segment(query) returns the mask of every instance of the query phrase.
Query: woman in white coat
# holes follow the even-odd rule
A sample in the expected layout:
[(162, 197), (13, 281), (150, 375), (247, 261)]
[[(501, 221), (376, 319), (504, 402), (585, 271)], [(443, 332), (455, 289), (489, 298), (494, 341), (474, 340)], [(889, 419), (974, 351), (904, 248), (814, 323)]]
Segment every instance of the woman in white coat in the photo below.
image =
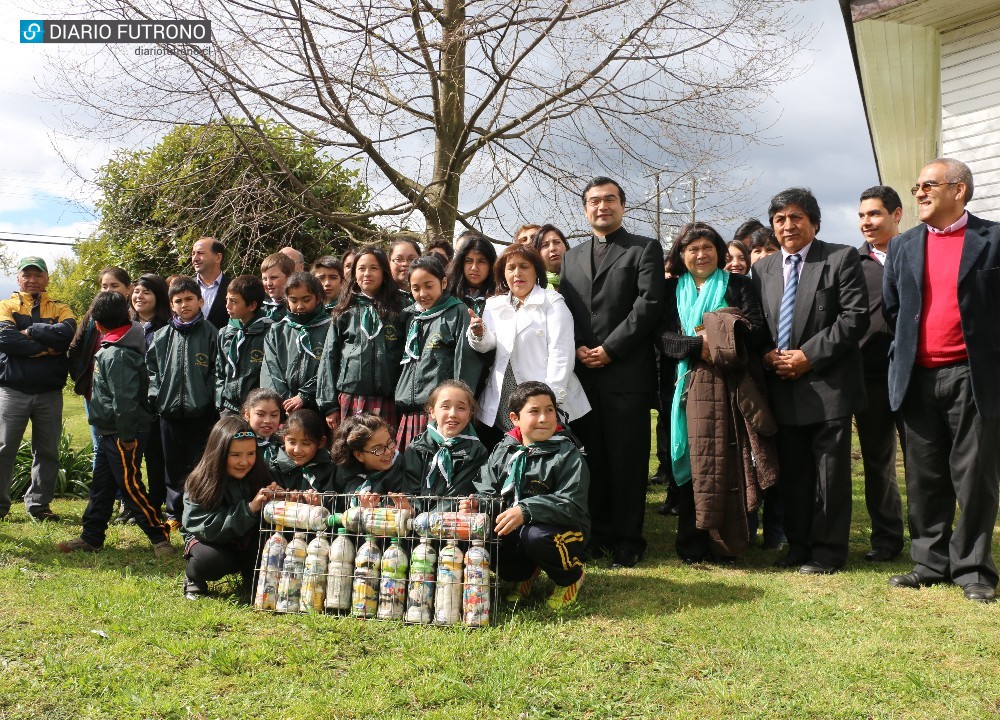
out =
[(515, 244), (504, 249), (494, 266), (497, 294), (487, 300), (481, 317), (472, 317), (467, 335), (471, 347), (480, 353), (496, 350), (495, 361), (488, 374), (488, 382), (479, 400), (477, 416), (484, 428), (490, 428), (482, 439), (488, 448), (497, 443), (504, 433), (513, 428), (508, 415), (507, 402), (516, 385), (530, 380), (544, 382), (554, 390), (559, 407), (568, 420), (575, 420), (591, 410), (581, 385), (574, 373), (575, 353), (573, 320), (562, 295), (547, 287), (545, 265), (539, 253), (531, 246)]

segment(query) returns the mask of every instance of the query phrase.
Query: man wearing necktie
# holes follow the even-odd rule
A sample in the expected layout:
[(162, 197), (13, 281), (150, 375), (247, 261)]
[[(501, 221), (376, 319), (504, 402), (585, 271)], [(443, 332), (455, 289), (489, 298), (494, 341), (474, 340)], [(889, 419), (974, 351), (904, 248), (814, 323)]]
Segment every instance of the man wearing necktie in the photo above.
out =
[(778, 441), (781, 491), (784, 504), (788, 554), (774, 563), (780, 567), (796, 567), (805, 574), (830, 574), (841, 568), (846, 560), (851, 516), (851, 416), (866, 406), (859, 344), (869, 326), (867, 291), (856, 248), (828, 243), (815, 238), (820, 228), (820, 208), (809, 189), (791, 188), (771, 198), (768, 216), (782, 250), (756, 262), (752, 279), (762, 299), (774, 347), (764, 356), (771, 404), (779, 425)]

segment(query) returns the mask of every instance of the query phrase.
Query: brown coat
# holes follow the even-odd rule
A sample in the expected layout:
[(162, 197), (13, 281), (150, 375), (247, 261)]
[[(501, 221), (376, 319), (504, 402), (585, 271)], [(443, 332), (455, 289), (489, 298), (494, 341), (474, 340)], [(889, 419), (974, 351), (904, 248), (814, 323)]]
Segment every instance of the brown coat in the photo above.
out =
[(725, 308), (704, 315), (703, 319), (711, 360), (694, 362), (687, 381), (686, 409), (697, 528), (709, 531), (716, 552), (723, 555), (737, 555), (748, 546), (747, 511), (755, 511), (760, 501), (760, 492), (777, 482), (777, 456), (773, 438), (777, 427), (764, 395), (762, 373), (758, 359), (747, 356), (744, 334), (750, 331), (750, 323), (734, 308)]

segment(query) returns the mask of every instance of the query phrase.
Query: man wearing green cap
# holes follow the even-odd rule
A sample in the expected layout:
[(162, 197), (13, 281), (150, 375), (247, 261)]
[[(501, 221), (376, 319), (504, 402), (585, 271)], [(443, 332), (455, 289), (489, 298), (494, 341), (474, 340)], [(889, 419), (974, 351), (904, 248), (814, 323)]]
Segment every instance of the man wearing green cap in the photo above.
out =
[(69, 306), (51, 299), (45, 291), (49, 281), (46, 262), (41, 257), (26, 257), (19, 261), (17, 279), (20, 290), (9, 299), (0, 302), (0, 446), (0, 518), (6, 516), (10, 508), (10, 490), (16, 454), (29, 420), (32, 424), (32, 455), (31, 484), (24, 498), (26, 509), (33, 518), (40, 521), (59, 520), (50, 508), (58, 472), (58, 450), (62, 419), (62, 390), (69, 372), (66, 351), (75, 332), (76, 323)]

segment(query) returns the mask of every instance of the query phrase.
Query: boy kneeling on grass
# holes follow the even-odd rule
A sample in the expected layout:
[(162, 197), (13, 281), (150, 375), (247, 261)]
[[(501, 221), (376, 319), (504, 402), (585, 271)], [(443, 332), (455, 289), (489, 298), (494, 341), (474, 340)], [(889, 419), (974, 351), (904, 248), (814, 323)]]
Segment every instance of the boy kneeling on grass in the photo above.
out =
[(509, 416), (514, 427), (493, 450), (476, 486), (477, 494), (461, 500), (461, 512), (474, 512), (485, 501), (492, 505), (498, 501), (502, 510), (496, 517), (495, 530), (501, 541), (497, 571), (501, 579), (518, 583), (506, 598), (508, 602), (516, 602), (527, 597), (542, 569), (557, 585), (547, 599), (548, 607), (557, 610), (574, 603), (585, 573), (581, 557), (590, 528), (588, 508), (589, 471), (580, 451), (558, 422), (554, 392), (545, 383), (532, 381), (519, 384), (509, 398)]
[(86, 551), (95, 552), (102, 549), (118, 489), (126, 507), (152, 543), (155, 556), (162, 559), (176, 553), (169, 541), (169, 528), (149, 499), (141, 479), (142, 456), (153, 415), (147, 399), (148, 380), (144, 358), (145, 334), (141, 324), (129, 320), (128, 300), (117, 292), (100, 292), (91, 305), (91, 316), (103, 336), (100, 349), (95, 356), (92, 393), (88, 416), (88, 422), (96, 428), (99, 438), (88, 505), (84, 511), (82, 532), (79, 538), (58, 543), (57, 548), (63, 552)]

